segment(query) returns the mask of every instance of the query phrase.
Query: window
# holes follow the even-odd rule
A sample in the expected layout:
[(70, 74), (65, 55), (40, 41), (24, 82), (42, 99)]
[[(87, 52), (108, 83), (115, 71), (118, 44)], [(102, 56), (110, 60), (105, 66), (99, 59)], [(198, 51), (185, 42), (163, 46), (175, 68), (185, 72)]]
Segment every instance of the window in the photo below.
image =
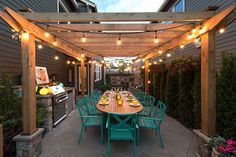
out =
[(180, 0), (172, 7), (171, 12), (184, 12), (185, 10), (185, 0)]
[(98, 81), (102, 79), (102, 66), (98, 65), (95, 65), (95, 81)]

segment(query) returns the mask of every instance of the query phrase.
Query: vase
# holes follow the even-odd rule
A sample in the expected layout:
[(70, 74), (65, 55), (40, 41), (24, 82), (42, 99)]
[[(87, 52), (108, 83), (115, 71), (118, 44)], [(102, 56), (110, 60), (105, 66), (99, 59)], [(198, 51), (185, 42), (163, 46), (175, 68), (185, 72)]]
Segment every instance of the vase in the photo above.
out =
[(211, 155), (211, 157), (218, 157), (220, 153), (213, 147)]

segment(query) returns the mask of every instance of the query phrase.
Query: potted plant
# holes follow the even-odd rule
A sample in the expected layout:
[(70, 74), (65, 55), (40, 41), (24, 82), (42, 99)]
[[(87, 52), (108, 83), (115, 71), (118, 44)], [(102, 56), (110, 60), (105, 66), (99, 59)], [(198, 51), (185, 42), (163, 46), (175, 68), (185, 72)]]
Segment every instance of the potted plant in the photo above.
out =
[(211, 136), (211, 141), (210, 139), (207, 143), (207, 147), (211, 149), (212, 150), (211, 155), (211, 157), (219, 157), (220, 153), (219, 151), (219, 147), (225, 144), (226, 142), (227, 141), (223, 138), (217, 135), (213, 136)]
[(235, 157), (236, 155), (236, 140), (230, 139), (224, 144), (219, 146), (219, 153), (218, 157)]

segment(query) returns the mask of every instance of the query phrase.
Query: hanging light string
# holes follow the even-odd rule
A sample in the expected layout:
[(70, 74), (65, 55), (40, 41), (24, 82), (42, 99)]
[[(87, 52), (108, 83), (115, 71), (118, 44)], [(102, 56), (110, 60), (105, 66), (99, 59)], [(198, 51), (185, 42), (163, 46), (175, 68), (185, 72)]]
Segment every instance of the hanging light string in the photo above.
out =
[(54, 26), (44, 23), (39, 23), (46, 26), (48, 31), (49, 26), (50, 27), (60, 29), (62, 29), (59, 31), (63, 32), (61, 31), (64, 30), (64, 32), (69, 32), (67, 31), (74, 32), (84, 33), (91, 34), (108, 34), (106, 35), (113, 34), (119, 35), (128, 34), (141, 34), (149, 32), (154, 32), (154, 33), (158, 31), (160, 32), (163, 31), (171, 30), (177, 28), (184, 27), (182, 26), (191, 25), (191, 26), (195, 23), (189, 22), (191, 23), (186, 23), (181, 25), (167, 28), (163, 29), (150, 31), (136, 32), (112, 32), (108, 33), (110, 32), (106, 32), (90, 31), (81, 31), (68, 28), (66, 28), (58, 26)]

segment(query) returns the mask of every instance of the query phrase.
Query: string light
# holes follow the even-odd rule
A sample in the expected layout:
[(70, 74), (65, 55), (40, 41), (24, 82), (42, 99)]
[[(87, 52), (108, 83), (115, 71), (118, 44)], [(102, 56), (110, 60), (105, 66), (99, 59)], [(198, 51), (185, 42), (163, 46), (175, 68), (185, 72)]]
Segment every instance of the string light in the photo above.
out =
[(158, 52), (161, 56), (162, 53), (162, 50), (158, 50)]
[(106, 62), (103, 60), (100, 62), (104, 64)]
[(55, 37), (54, 38), (53, 45), (56, 46), (57, 46), (57, 43)]
[(38, 49), (42, 49), (43, 47), (40, 43), (38, 46)]
[(68, 20), (67, 24), (71, 24), (70, 20), (69, 22)]
[(68, 64), (72, 63), (68, 60), (67, 63)]
[(84, 59), (85, 55), (86, 54), (81, 54), (81, 58), (82, 56)]
[(94, 60), (91, 62), (94, 64), (96, 64), (96, 61)]
[(140, 68), (144, 69), (146, 67), (143, 66)]
[(165, 56), (170, 57), (171, 57), (171, 54), (169, 53)]
[(222, 27), (219, 31), (219, 33), (224, 33), (225, 31), (224, 27), (223, 29)]
[(122, 43), (120, 34), (119, 33), (119, 37), (117, 41), (117, 45), (121, 45), (121, 43)]
[(182, 43), (180, 46), (181, 50), (182, 49), (184, 48), (184, 44)]
[(150, 72), (150, 69), (148, 69), (148, 72)]
[(205, 31), (204, 27), (201, 25), (200, 26), (199, 34), (203, 34)]
[(157, 31), (155, 31), (155, 36), (154, 43), (158, 43), (159, 41), (159, 39), (157, 37)]
[(88, 63), (91, 64), (92, 63), (90, 59)]
[(24, 40), (29, 40), (29, 33), (25, 33), (27, 32), (21, 34), (21, 38)]
[(46, 34), (44, 34), (46, 38), (50, 36), (51, 35), (47, 32), (44, 33)]
[(54, 59), (57, 60), (60, 58), (57, 56), (55, 56)]
[(11, 29), (12, 32), (17, 32), (13, 29)]
[(196, 38), (194, 41), (194, 43), (195, 43), (199, 42), (200, 38)]
[(155, 60), (154, 62), (155, 66), (157, 63)]
[(193, 34), (197, 33), (197, 31), (195, 27), (192, 31)]
[(152, 65), (152, 63), (149, 63), (149, 65)]
[(159, 58), (159, 62), (162, 62), (164, 60), (160, 59)]
[(82, 42), (86, 42), (87, 39), (86, 38), (84, 32), (83, 33), (82, 39), (81, 37)]
[(72, 61), (73, 66), (75, 63), (75, 61)]
[(148, 85), (149, 84), (152, 82), (148, 81)]
[(193, 35), (191, 34), (189, 34), (187, 38), (188, 40), (189, 38), (189, 40), (193, 38)]

